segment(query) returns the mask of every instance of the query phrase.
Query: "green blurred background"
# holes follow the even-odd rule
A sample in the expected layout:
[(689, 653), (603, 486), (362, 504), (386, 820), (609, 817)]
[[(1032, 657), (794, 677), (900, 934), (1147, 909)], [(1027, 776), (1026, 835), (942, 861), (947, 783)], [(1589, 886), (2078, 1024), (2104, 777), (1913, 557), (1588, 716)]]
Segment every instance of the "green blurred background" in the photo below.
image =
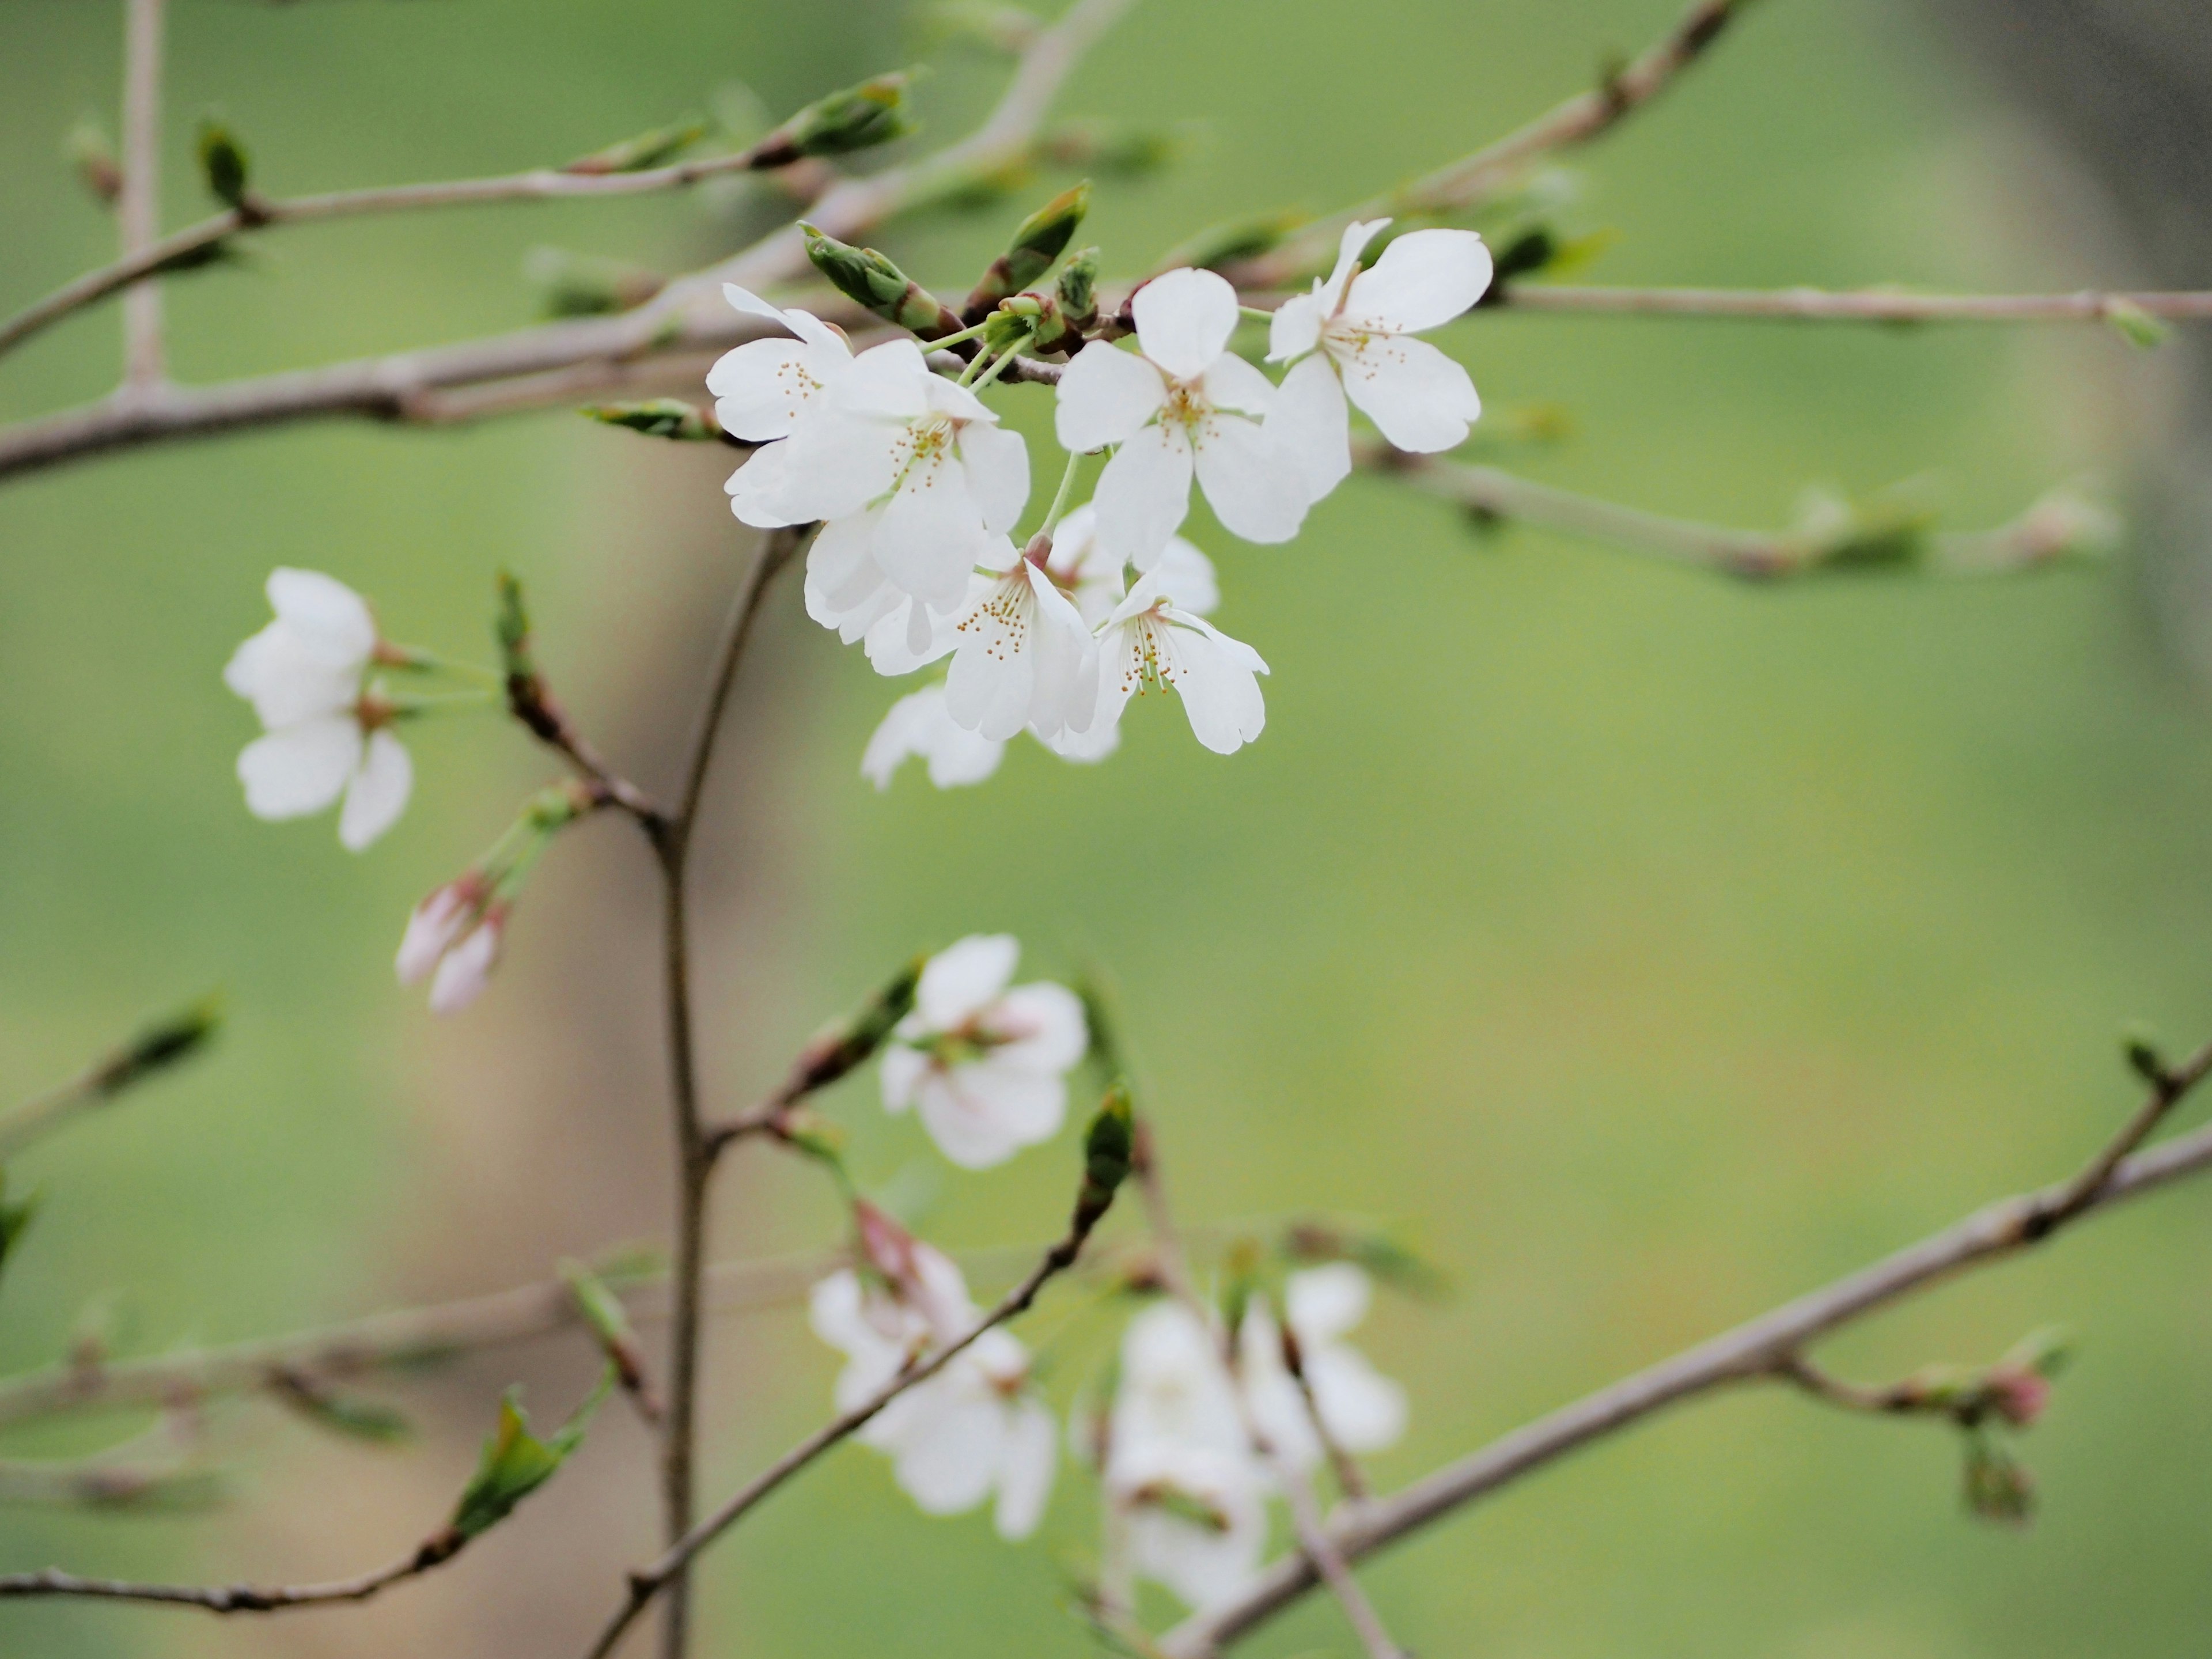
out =
[[(1412, 1391), (1413, 1430), (1376, 1468), (1387, 1484), (2082, 1157), (2130, 1102), (2115, 1037), (2134, 1018), (2191, 1042), (2212, 1022), (2212, 731), (2118, 563), (1986, 585), (1872, 578), (1755, 592), (1529, 532), (1478, 539), (1443, 506), (1358, 478), (1279, 550), (1193, 529), (1222, 568), (1224, 626), (1271, 660), (1267, 732), (1231, 761), (1200, 751), (1173, 708), (1139, 704), (1110, 763), (1075, 769), (1023, 744), (987, 787), (939, 795), (911, 770), (880, 798), (855, 775), (860, 745), (896, 689), (803, 619), (789, 584), (742, 688), (702, 864), (702, 1004), (711, 1087), (734, 1103), (902, 955), (980, 929), (1019, 933), (1032, 974), (1102, 963), (1115, 979), (1188, 1219), (1340, 1211), (1401, 1227), (1455, 1277), (1442, 1306), (1383, 1298), (1362, 1341)], [(234, 1019), (213, 1058), (21, 1160), (46, 1206), (0, 1294), (0, 1363), (43, 1363), (94, 1313), (128, 1352), (227, 1339), (541, 1275), (553, 1257), (664, 1231), (665, 1158), (645, 861), (618, 824), (591, 825), (542, 867), (490, 997), (434, 1024), (387, 967), (407, 908), (488, 843), (546, 765), (489, 718), (421, 728), (417, 802), (388, 840), (356, 860), (324, 820), (272, 828), (246, 817), (229, 769), (251, 720), (217, 677), (278, 562), (325, 568), (373, 595), (393, 636), (479, 658), (497, 568), (532, 584), (548, 665), (576, 714), (649, 780), (664, 781), (748, 538), (724, 512), (718, 459), (551, 413), (453, 434), (330, 426), (119, 457), (0, 489), (0, 1085), (27, 1095), (150, 1012), (221, 985)], [(2021, 1534), (1966, 1520), (1948, 1436), (1746, 1392), (1644, 1427), (1395, 1551), (1367, 1574), (1401, 1640), (1430, 1655), (1855, 1659), (2199, 1653), (2212, 1602), (2212, 1330), (2202, 1194), (2181, 1191), (1867, 1328), (1828, 1352), (1853, 1375), (1990, 1358), (2033, 1325), (2070, 1325), (2083, 1356), (2025, 1448), (2046, 1513)], [(1744, 524), (1783, 522), (1808, 483), (1859, 491), (1932, 472), (1958, 525), (1994, 522), (2139, 432), (2166, 371), (2114, 338), (1485, 316), (1448, 332), (1494, 411), (1563, 404), (1572, 439), (1509, 458), (1547, 478), (1644, 507)], [(773, 112), (931, 48), (896, 4), (482, 0), (287, 6), (178, 0), (172, 20), (168, 220), (198, 215), (191, 122), (221, 107), (276, 193), (520, 167), (575, 155), (748, 85)], [(1759, 7), (1682, 91), (1586, 158), (1578, 222), (1618, 232), (1595, 281), (2045, 285), (2099, 270), (2039, 215), (2034, 158), (1910, 9), (1799, 3)], [(1676, 2), (1148, 0), (1075, 77), (1066, 112), (1206, 131), (1170, 176), (1104, 186), (1089, 232), (1124, 270), (1204, 224), (1265, 207), (1328, 208), (1457, 153), (1541, 108), (1671, 21)], [(1041, 1539), (1009, 1551), (981, 1517), (923, 1519), (872, 1453), (843, 1451), (711, 1559), (707, 1655), (1087, 1651), (1059, 1601), (1090, 1550), (1094, 1501), (1071, 1467)], [(278, 234), (241, 270), (168, 285), (174, 371), (205, 380), (519, 326), (534, 314), (520, 261), (545, 243), (683, 270), (735, 245), (742, 221), (707, 195), (403, 217)], [(553, 1414), (585, 1384), (589, 1357), (552, 1342), (397, 1389), (424, 1431), (399, 1452), (333, 1444), (261, 1405), (214, 1413), (211, 1448), (240, 1475), (237, 1503), (210, 1516), (112, 1518), (0, 1510), (0, 1564), (228, 1579), (341, 1575), (399, 1553), (443, 1516), (505, 1382)], [(459, 1567), (367, 1609), (250, 1626), (137, 1608), (9, 1607), (0, 1649), (48, 1656), (570, 1652), (653, 1533), (641, 1435), (614, 1409), (573, 1469)], [(108, 255), (112, 230), (55, 158), (81, 113), (112, 113), (120, 8), (76, 0), (0, 4), (1, 290), (12, 307)], [(866, 1079), (831, 1100), (862, 1171), (951, 1247), (1042, 1239), (1065, 1205), (1071, 1144), (957, 1178)], [(708, 1491), (721, 1492), (821, 1417), (834, 1364), (790, 1308), (724, 1323), (713, 1357)], [(717, 1246), (726, 1256), (832, 1242), (837, 1214), (808, 1173), (748, 1153), (725, 1176)], [(77, 319), (0, 364), (0, 416), (97, 396), (118, 357), (112, 307)], [(882, 239), (924, 277), (958, 282), (1056, 174), (998, 203)], [(924, 94), (939, 138), (984, 108), (1001, 68), (955, 48)], [(1042, 1317), (1063, 1403), (1110, 1334), (1068, 1299)], [(1264, 1655), (1352, 1650), (1334, 1610), (1310, 1605), (1253, 1644)], [(127, 1421), (15, 1432), (0, 1453), (64, 1455), (130, 1431)], [(1043, 393), (1000, 399), (1041, 440)]]

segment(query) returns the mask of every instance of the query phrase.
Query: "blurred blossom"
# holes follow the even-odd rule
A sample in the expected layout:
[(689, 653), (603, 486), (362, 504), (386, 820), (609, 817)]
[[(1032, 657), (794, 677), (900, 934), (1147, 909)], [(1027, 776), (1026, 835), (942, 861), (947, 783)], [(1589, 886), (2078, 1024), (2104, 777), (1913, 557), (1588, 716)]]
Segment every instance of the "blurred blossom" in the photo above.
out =
[(435, 1013), (454, 1013), (471, 1004), (486, 988), (503, 942), (507, 908), (490, 901), (489, 885), (473, 872), (431, 892), (411, 914), (394, 963), (397, 977), (404, 986), (431, 979), (428, 1006)]
[(1481, 404), (1466, 369), (1437, 348), (1409, 336), (1441, 325), (1468, 311), (1490, 285), (1493, 263), (1480, 236), (1464, 230), (1425, 228), (1393, 240), (1370, 270), (1358, 270), (1358, 257), (1369, 241), (1391, 222), (1353, 222), (1345, 232), (1331, 276), (1279, 307), (1271, 323), (1269, 361), (1295, 362), (1270, 414), (1267, 430), (1297, 459), (1312, 500), (1324, 496), (1350, 471), (1347, 396), (1397, 448), (1419, 453), (1449, 450), (1464, 442)]
[(1059, 384), (1055, 427), (1062, 447), (1074, 453), (1119, 446), (1096, 486), (1097, 533), (1109, 555), (1150, 571), (1187, 515), (1194, 475), (1220, 522), (1236, 534), (1259, 544), (1290, 541), (1303, 521), (1307, 497), (1298, 469), (1261, 426), (1276, 390), (1257, 368), (1226, 350), (1241, 316), (1236, 290), (1217, 273), (1185, 268), (1166, 273), (1139, 289), (1132, 303), (1140, 356), (1093, 341), (1070, 362)]
[(366, 601), (343, 584), (324, 574), (279, 567), (265, 585), (276, 619), (240, 645), (223, 671), (226, 685), (252, 703), (266, 732), (242, 751), (236, 764), (250, 812), (266, 820), (309, 816), (341, 802), (339, 839), (351, 851), (365, 850), (399, 817), (412, 790), (412, 768), (407, 750), (387, 727), (395, 710), (364, 688), (364, 680), (379, 652), (379, 632)]
[(1007, 934), (965, 938), (928, 961), (917, 984), (915, 1009), (898, 1026), (883, 1056), (882, 1083), (885, 1109), (895, 1113), (917, 1108), (925, 1127), (947, 1158), (963, 1167), (978, 1170), (1004, 1162), (1023, 1147), (1048, 1139), (1059, 1131), (1066, 1109), (1066, 1073), (1082, 1060), (1089, 1042), (1081, 1000), (1060, 984), (1040, 982), (1008, 988), (1018, 956), (1018, 942)]
[(908, 757), (926, 759), (929, 781), (939, 789), (982, 782), (997, 771), (1006, 744), (957, 725), (945, 708), (945, 687), (936, 684), (895, 702), (868, 741), (860, 769), (880, 790), (887, 790), (896, 770)]
[[(1365, 1272), (1348, 1262), (1335, 1262), (1290, 1275), (1284, 1291), (1288, 1324), (1298, 1344), (1301, 1364), (1317, 1411), (1333, 1441), (1346, 1451), (1361, 1454), (1386, 1449), (1401, 1438), (1408, 1414), (1404, 1390), (1342, 1339), (1364, 1319), (1371, 1297), (1371, 1284)], [(1271, 1445), (1297, 1470), (1316, 1467), (1324, 1454), (1301, 1390), (1286, 1366), (1274, 1313), (1263, 1298), (1254, 1298), (1240, 1332), (1240, 1365), (1251, 1410)]]
[[(935, 1376), (901, 1394), (858, 1432), (860, 1440), (892, 1457), (896, 1479), (924, 1511), (939, 1516), (965, 1512), (996, 1493), (995, 1524), (1001, 1536), (1012, 1540), (1029, 1536), (1042, 1517), (1056, 1470), (1057, 1436), (1053, 1415), (1029, 1384), (1029, 1357), (1019, 1340), (996, 1328), (986, 1332)], [(872, 1273), (866, 1283), (852, 1269), (842, 1270), (814, 1286), (811, 1319), (817, 1334), (848, 1357), (834, 1389), (837, 1409), (850, 1410), (881, 1390), (916, 1359), (964, 1334), (979, 1319), (957, 1265), (926, 1243), (904, 1239), (905, 1282)]]

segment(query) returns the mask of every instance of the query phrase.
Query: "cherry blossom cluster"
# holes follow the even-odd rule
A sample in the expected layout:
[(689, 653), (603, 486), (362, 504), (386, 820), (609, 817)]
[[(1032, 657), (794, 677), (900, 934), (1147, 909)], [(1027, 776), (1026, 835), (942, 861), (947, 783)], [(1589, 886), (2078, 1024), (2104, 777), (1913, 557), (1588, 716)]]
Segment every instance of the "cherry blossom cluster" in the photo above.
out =
[(735, 516), (757, 528), (820, 524), (806, 563), (806, 608), (888, 676), (904, 676), (950, 658), (943, 680), (896, 702), (866, 747), (862, 771), (883, 788), (905, 758), (921, 757), (939, 787), (978, 782), (996, 769), (1006, 743), (1024, 730), (1065, 759), (1094, 762), (1114, 750), (1126, 704), (1148, 690), (1174, 688), (1202, 745), (1227, 754), (1257, 738), (1265, 725), (1261, 656), (1207, 620), (1219, 597), (1212, 563), (1179, 535), (1194, 483), (1224, 528), (1254, 544), (1284, 544), (1351, 469), (1350, 409), (1358, 408), (1396, 447), (1432, 453), (1462, 443), (1481, 404), (1465, 368), (1415, 335), (1451, 320), (1479, 301), (1492, 274), (1489, 252), (1472, 231), (1423, 228), (1396, 238), (1364, 269), (1362, 258), (1389, 220), (1349, 226), (1334, 271), (1271, 314), (1267, 359), (1289, 366), (1279, 386), (1230, 347), (1245, 313), (1233, 286), (1213, 270), (1177, 268), (1140, 286), (1126, 307), (1136, 349), (1094, 337), (1068, 360), (1058, 384), (1054, 428), (1073, 482), (1079, 457), (1109, 452), (1090, 504), (1066, 513), (1064, 485), (1039, 531), (1018, 550), (1012, 536), (1031, 494), (1027, 447), (980, 398), (1027, 340), (978, 354), (959, 380), (934, 370), (915, 339), (897, 338), (857, 353), (830, 323), (726, 286), (731, 305), (787, 331), (726, 354), (707, 380), (723, 431), (757, 447), (726, 485)]

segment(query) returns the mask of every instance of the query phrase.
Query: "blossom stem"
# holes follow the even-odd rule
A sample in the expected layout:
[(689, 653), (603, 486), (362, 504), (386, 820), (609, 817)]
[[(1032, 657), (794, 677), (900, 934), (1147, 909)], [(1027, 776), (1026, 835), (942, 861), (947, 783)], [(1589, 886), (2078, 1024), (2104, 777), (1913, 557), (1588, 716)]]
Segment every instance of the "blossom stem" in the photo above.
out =
[(419, 693), (387, 696), (386, 700), (394, 718), (417, 717), (452, 707), (487, 706), (501, 702), (499, 691), (489, 687), (441, 692)]
[(986, 358), (980, 356), (961, 382), (971, 390), (979, 392), (990, 384), (1012, 366), (1022, 349), (1030, 343), (1034, 334), (1025, 331), (996, 357), (988, 359), (988, 367), (983, 367)]
[(1240, 305), (1238, 308), (1241, 315), (1247, 319), (1272, 324), (1274, 313), (1272, 309), (1248, 305)]
[(953, 333), (927, 337), (925, 343), (931, 351), (945, 349), (963, 343), (983, 335), (988, 325), (988, 319)]
[(1049, 539), (1066, 510), (1082, 458), (1081, 453), (1070, 452), (1057, 490), (1038, 533)]

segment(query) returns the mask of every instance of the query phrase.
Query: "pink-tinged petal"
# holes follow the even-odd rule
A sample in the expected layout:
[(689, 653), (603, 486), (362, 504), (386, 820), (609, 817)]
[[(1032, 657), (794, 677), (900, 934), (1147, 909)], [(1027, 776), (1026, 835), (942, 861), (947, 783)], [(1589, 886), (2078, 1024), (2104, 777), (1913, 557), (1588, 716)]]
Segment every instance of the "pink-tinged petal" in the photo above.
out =
[(1194, 459), (1182, 426), (1155, 425), (1145, 428), (1118, 449), (1101, 474), (1094, 497), (1098, 516), (1098, 544), (1109, 557), (1133, 565), (1140, 571), (1150, 568), (1188, 514)]
[(1048, 1407), (1033, 1396), (1025, 1395), (1008, 1406), (998, 1480), (999, 1497), (994, 1520), (1000, 1538), (1016, 1542), (1030, 1535), (1041, 1522), (1055, 1478), (1058, 1457), (1056, 1423)]
[(1348, 408), (1336, 367), (1328, 353), (1316, 353), (1294, 366), (1285, 377), (1265, 423), (1265, 432), (1298, 470), (1310, 502), (1319, 501), (1348, 475), (1351, 469)]
[(983, 1018), (984, 1027), (1004, 1042), (990, 1054), (992, 1060), (1041, 1072), (1064, 1073), (1079, 1062), (1089, 1049), (1089, 1030), (1081, 1000), (1069, 989), (1053, 981), (1040, 981), (1009, 989)]
[(1364, 337), (1352, 354), (1336, 357), (1343, 371), (1345, 392), (1373, 422), (1395, 447), (1416, 453), (1437, 453), (1454, 448), (1466, 440), (1470, 423), (1480, 416), (1480, 400), (1465, 368), (1429, 343), (1402, 336), (1370, 335)]
[(1337, 259), (1327, 281), (1316, 284), (1316, 295), (1323, 318), (1334, 315), (1342, 305), (1347, 283), (1352, 280), (1356, 263), (1371, 240), (1392, 222), (1388, 217), (1367, 222), (1354, 221), (1342, 232)]
[(821, 400), (825, 389), (811, 368), (809, 349), (799, 341), (774, 338), (752, 342), (726, 353), (710, 370), (706, 385), (716, 399), (716, 418), (725, 430), (739, 438), (763, 443), (787, 436), (800, 416)]
[(1455, 319), (1474, 306), (1489, 285), (1492, 274), (1492, 258), (1477, 234), (1463, 230), (1437, 228), (1413, 231), (1390, 243), (1373, 266), (1352, 280), (1342, 309), (1346, 323), (1404, 333), (1422, 331)]
[(1139, 344), (1144, 355), (1170, 377), (1188, 380), (1200, 379), (1221, 355), (1237, 325), (1241, 311), (1236, 291), (1224, 277), (1211, 270), (1182, 268), (1165, 273), (1139, 289), (1131, 303)]
[(966, 471), (969, 490), (981, 511), (985, 528), (996, 536), (1010, 532), (1026, 504), (1030, 490), (1030, 461), (1023, 436), (994, 424), (971, 422), (962, 428), (957, 439), (960, 459)]
[(912, 464), (884, 508), (872, 548), (877, 565), (897, 588), (940, 609), (950, 609), (963, 597), (973, 567), (989, 551), (990, 541), (963, 468), (953, 457), (941, 453)]
[(1288, 362), (1313, 350), (1318, 343), (1325, 314), (1323, 301), (1317, 291), (1312, 294), (1294, 296), (1278, 306), (1270, 320), (1267, 362)]
[(1158, 591), (1176, 609), (1201, 617), (1218, 607), (1220, 597), (1215, 570), (1210, 560), (1191, 543), (1179, 537), (1171, 539), (1151, 574)]
[(921, 1090), (917, 1108), (925, 1127), (945, 1157), (961, 1167), (975, 1170), (1002, 1164), (1024, 1146), (1050, 1139), (1058, 1130), (1065, 1115), (1066, 1092), (1064, 1079), (1000, 1062), (994, 1055), (930, 1076)]
[(1197, 480), (1215, 514), (1225, 528), (1245, 539), (1261, 544), (1284, 543), (1296, 537), (1307, 508), (1306, 484), (1301, 471), (1257, 423), (1237, 416), (1217, 414), (1206, 416), (1197, 436), (1195, 462)]
[(296, 632), (282, 621), (275, 621), (240, 644), (224, 668), (224, 681), (232, 692), (250, 701), (264, 727), (274, 729), (349, 708), (359, 695), (361, 665), (334, 663), (303, 647)]
[(401, 985), (412, 985), (428, 978), (440, 959), (476, 915), (476, 903), (471, 883), (465, 880), (446, 883), (428, 896), (411, 914), (395, 958), (395, 973)]
[(265, 592), (277, 618), (294, 632), (302, 649), (331, 665), (357, 669), (365, 666), (377, 643), (377, 629), (366, 601), (344, 584), (323, 573), (280, 567), (269, 576)]
[(360, 763), (364, 742), (359, 725), (348, 716), (331, 715), (306, 720), (270, 733), (248, 744), (238, 757), (237, 772), (245, 790), (249, 812), (265, 820), (282, 820), (317, 813), (337, 802)]
[(433, 978), (427, 1002), (432, 1013), (448, 1014), (459, 1012), (475, 1001), (488, 986), (490, 975), (498, 960), (503, 929), (495, 916), (489, 916), (445, 955)]
[(1087, 344), (1066, 366), (1056, 390), (1055, 432), (1060, 447), (1072, 453), (1087, 453), (1131, 440), (1166, 402), (1167, 389), (1159, 370), (1143, 358), (1100, 340)]
[(1266, 416), (1276, 398), (1276, 387), (1259, 368), (1233, 353), (1220, 356), (1200, 380), (1206, 400), (1216, 409), (1235, 410), (1257, 417)]
[(918, 980), (915, 1009), (926, 1030), (948, 1030), (960, 1025), (998, 997), (1010, 981), (1020, 954), (1018, 939), (1009, 934), (966, 936), (930, 958)]
[(903, 1112), (914, 1104), (931, 1064), (928, 1056), (916, 1049), (893, 1042), (884, 1050), (880, 1069), (880, 1081), (884, 1109), (894, 1114)]
[(346, 788), (339, 823), (339, 839), (347, 850), (360, 853), (383, 835), (401, 816), (412, 792), (413, 776), (411, 759), (405, 747), (390, 730), (378, 730), (368, 738), (362, 763)]

